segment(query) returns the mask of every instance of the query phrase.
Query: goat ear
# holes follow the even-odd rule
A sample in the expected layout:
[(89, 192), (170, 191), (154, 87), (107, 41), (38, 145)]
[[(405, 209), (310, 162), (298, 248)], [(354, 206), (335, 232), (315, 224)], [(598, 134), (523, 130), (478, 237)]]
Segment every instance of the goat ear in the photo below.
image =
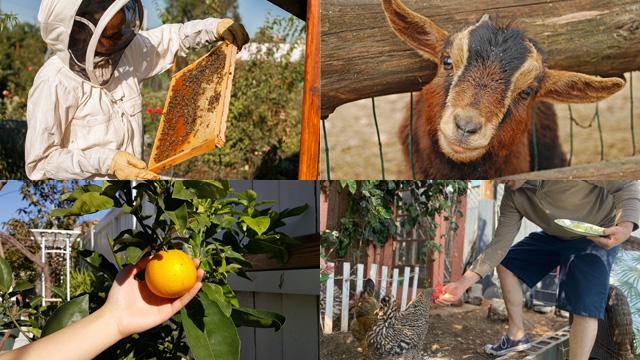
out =
[(440, 28), (427, 18), (409, 9), (398, 0), (382, 0), (383, 7), (391, 26), (398, 36), (411, 46), (424, 57), (438, 63), (440, 62), (440, 58), (448, 33), (444, 30)]
[(537, 96), (537, 100), (543, 100), (562, 103), (592, 103), (600, 101), (612, 95), (622, 89), (625, 84), (625, 80), (618, 78), (601, 78), (579, 73), (555, 70), (547, 70), (546, 77), (542, 84)]

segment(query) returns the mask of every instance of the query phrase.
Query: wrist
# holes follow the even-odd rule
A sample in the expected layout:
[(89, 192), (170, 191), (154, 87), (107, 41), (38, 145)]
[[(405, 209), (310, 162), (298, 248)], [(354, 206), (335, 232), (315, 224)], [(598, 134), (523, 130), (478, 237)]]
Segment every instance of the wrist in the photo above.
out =
[(615, 225), (626, 229), (630, 233), (632, 232), (634, 227), (634, 223), (627, 221), (622, 221), (618, 223)]

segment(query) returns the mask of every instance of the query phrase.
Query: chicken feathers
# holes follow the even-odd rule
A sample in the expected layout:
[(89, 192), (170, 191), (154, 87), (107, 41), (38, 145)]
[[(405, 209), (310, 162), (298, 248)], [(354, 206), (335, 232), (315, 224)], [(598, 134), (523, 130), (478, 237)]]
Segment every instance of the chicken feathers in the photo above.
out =
[(380, 301), (380, 306), (376, 313), (376, 322), (367, 335), (367, 344), (368, 352), (372, 359), (376, 360), (390, 358), (399, 358), (410, 359), (419, 358), (419, 352), (423, 337), (427, 330), (429, 321), (429, 311), (432, 301), (434, 288), (423, 290), (402, 312), (397, 312), (396, 303), (392, 296), (386, 294)]
[(362, 290), (356, 303), (354, 314), (354, 319), (351, 323), (351, 332), (354, 338), (359, 341), (365, 354), (367, 354), (366, 345), (366, 336), (377, 320), (376, 312), (378, 308), (378, 302), (374, 295), (375, 289), (375, 285), (372, 279), (366, 279)]

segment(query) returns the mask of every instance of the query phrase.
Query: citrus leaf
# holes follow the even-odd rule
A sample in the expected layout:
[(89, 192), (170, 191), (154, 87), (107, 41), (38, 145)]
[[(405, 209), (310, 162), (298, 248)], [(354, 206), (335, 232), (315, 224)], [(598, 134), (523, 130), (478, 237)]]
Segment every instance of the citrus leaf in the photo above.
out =
[(47, 289), (48, 288), (54, 293), (59, 296), (60, 299), (66, 300), (66, 294), (65, 290), (59, 287), (51, 285), (47, 285)]
[(277, 313), (264, 310), (260, 310), (245, 308), (233, 308), (232, 311), (231, 317), (236, 326), (245, 326), (257, 328), (273, 328), (276, 332), (283, 326), (286, 319), (285, 316)]
[(73, 205), (69, 210), (68, 215), (80, 215), (91, 214), (103, 210), (109, 209), (114, 207), (114, 200), (97, 192), (89, 192), (82, 195), (79, 199), (75, 201)]
[(268, 229), (270, 222), (270, 218), (267, 216), (262, 216), (254, 218), (247, 216), (242, 216), (241, 219), (252, 229), (259, 235)]
[(4, 258), (0, 257), (0, 293), (4, 294), (10, 290), (13, 280), (12, 270), (8, 262)]
[(79, 249), (78, 253), (89, 266), (94, 269), (104, 274), (111, 280), (113, 280), (118, 272), (117, 267), (112, 263), (103, 255), (98, 252), (86, 249)]
[(228, 181), (218, 181), (212, 180), (210, 181), (184, 181), (184, 185), (190, 188), (194, 191), (197, 198), (204, 199), (209, 199), (216, 200), (221, 199), (225, 197), (229, 194), (230, 187)]
[(11, 297), (15, 296), (23, 291), (28, 290), (34, 288), (34, 285), (28, 282), (22, 281), (20, 281), (16, 283), (9, 295)]
[(42, 337), (49, 335), (71, 324), (76, 322), (89, 315), (89, 295), (83, 295), (83, 296), (73, 299), (57, 308), (45, 324), (42, 333)]
[(223, 312), (226, 316), (230, 316), (231, 314), (232, 307), (229, 301), (224, 294), (223, 289), (219, 285), (211, 283), (203, 283), (202, 289), (207, 295), (209, 299), (217, 303), (220, 307)]
[(95, 184), (88, 184), (79, 187), (72, 192), (70, 192), (60, 195), (58, 199), (61, 201), (75, 201), (81, 198), (85, 194), (91, 192), (96, 192), (100, 193), (103, 189), (101, 187)]
[(205, 360), (238, 360), (240, 357), (240, 343), (237, 332), (236, 326), (231, 318), (224, 314), (218, 303), (209, 299), (206, 293), (200, 292), (197, 297), (191, 300), (185, 307), (181, 309), (181, 317), (190, 349), (193, 353), (195, 359)]

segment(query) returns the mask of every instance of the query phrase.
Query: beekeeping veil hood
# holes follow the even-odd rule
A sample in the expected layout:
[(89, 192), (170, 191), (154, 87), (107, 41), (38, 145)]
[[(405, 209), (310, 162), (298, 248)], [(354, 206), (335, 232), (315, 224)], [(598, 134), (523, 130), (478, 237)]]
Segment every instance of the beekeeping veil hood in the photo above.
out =
[(111, 79), (123, 53), (138, 32), (143, 19), (143, 8), (140, 0), (42, 0), (37, 20), (41, 23), (41, 34), (46, 43), (54, 49), (58, 57), (73, 71), (83, 78), (96, 85), (102, 86), (107, 84)]

